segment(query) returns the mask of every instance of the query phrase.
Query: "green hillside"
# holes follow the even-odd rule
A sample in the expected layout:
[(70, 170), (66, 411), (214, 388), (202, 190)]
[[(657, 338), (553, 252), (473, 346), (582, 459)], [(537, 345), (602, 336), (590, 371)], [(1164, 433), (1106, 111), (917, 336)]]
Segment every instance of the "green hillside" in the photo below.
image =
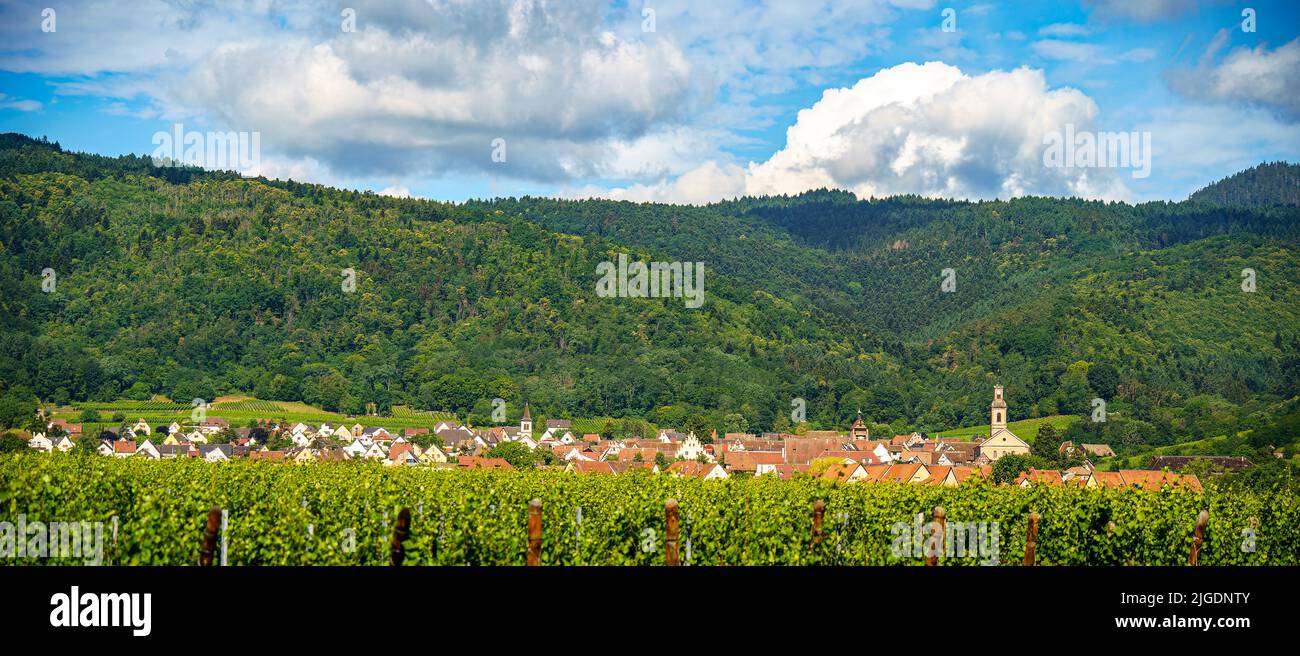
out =
[(1190, 200), (1222, 206), (1238, 206), (1261, 207), (1276, 205), (1300, 206), (1300, 165), (1276, 162), (1256, 166), (1209, 185), (1191, 195)]
[[(1035, 440), (1041, 427), (1046, 424), (1052, 425), (1057, 431), (1058, 435), (1064, 433), (1070, 426), (1079, 421), (1080, 417), (1073, 415), (1056, 415), (1054, 416), (1016, 421), (1008, 423), (1008, 428), (1019, 437), (1032, 444)], [(975, 426), (952, 429), (935, 433), (936, 437), (952, 438), (965, 437), (972, 437), (976, 435), (988, 436), (989, 432), (988, 424), (981, 426)]]
[[(702, 207), (528, 198), (452, 204), (185, 169), (154, 168), (146, 157), (90, 157), (11, 133), (0, 141), (0, 424), (20, 423), (27, 406), (167, 397), (182, 400), (240, 394), (355, 416), (372, 403), (385, 415), (399, 405), (489, 423), (493, 398), (505, 399), (512, 420), (526, 401), (545, 416), (626, 418), (701, 432), (789, 430), (792, 399), (803, 399), (812, 428), (844, 428), (859, 409), (878, 427), (932, 431), (986, 424), (992, 384), (1006, 385), (1012, 420), (1083, 414), (1099, 396), (1118, 412), (1116, 421), (1073, 423), (1066, 436), (1138, 450), (1268, 425), (1279, 403), (1300, 395), (1300, 207), (1212, 206), (1204, 202), (1127, 204), (1044, 198), (974, 203), (906, 197), (865, 200), (824, 190), (793, 197), (749, 198)], [(637, 260), (704, 262), (705, 305), (692, 310), (679, 298), (605, 298), (596, 294), (597, 266), (622, 254)], [(955, 291), (943, 291), (944, 269), (952, 269)], [(41, 290), (47, 268), (55, 274), (53, 291)], [(348, 269), (355, 273), (355, 292), (343, 289)]]

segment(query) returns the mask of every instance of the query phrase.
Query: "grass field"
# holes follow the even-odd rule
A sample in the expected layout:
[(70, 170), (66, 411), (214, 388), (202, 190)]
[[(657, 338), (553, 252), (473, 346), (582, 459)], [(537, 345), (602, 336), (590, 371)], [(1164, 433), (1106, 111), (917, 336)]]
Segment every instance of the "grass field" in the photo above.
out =
[[(270, 401), (244, 397), (222, 397), (208, 407), (206, 413), (207, 417), (224, 419), (234, 427), (245, 426), (254, 419), (281, 419), (291, 423), (300, 422), (316, 425), (323, 423), (352, 425), (358, 423), (368, 427), (379, 426), (391, 431), (407, 428), (432, 428), (441, 421), (457, 421), (455, 414), (443, 412), (419, 412), (400, 406), (394, 408), (392, 416), (348, 416), (299, 402)], [(103, 421), (93, 425), (95, 431), (116, 427), (117, 423), (109, 420), (114, 413), (122, 413), (130, 424), (141, 418), (154, 426), (175, 421), (186, 424), (191, 422), (191, 405), (162, 400), (138, 401), (118, 400), (111, 402), (96, 402), (76, 403), (55, 410), (54, 417), (76, 422), (82, 410), (91, 409), (100, 412)]]
[[(1019, 437), (1032, 444), (1035, 440), (1040, 428), (1045, 424), (1050, 424), (1054, 426), (1059, 434), (1080, 419), (1075, 415), (1055, 415), (1046, 417), (1016, 421), (1008, 423), (1008, 428)], [(936, 433), (935, 436), (949, 438), (971, 436), (979, 434), (987, 436), (989, 431), (988, 424), (980, 426), (959, 428)]]
[[(218, 397), (207, 409), (207, 417), (226, 419), (234, 427), (246, 426), (253, 419), (281, 419), (290, 423), (301, 422), (316, 425), (327, 423), (334, 425), (359, 423), (368, 427), (381, 426), (391, 431), (407, 428), (432, 428), (441, 421), (459, 421), (453, 413), (416, 410), (406, 406), (393, 406), (390, 417), (350, 416), (325, 410), (302, 402), (271, 401), (242, 396)], [(55, 409), (55, 418), (76, 421), (82, 409), (94, 409), (101, 413), (103, 421), (94, 425), (94, 431), (116, 428), (116, 422), (109, 421), (113, 414), (121, 412), (131, 424), (141, 417), (152, 425), (169, 424), (175, 420), (183, 424), (190, 423), (192, 406), (161, 398), (147, 401), (118, 400), (110, 402), (93, 402), (77, 403)], [(1073, 415), (1057, 415), (1048, 417), (1011, 422), (1009, 426), (1014, 433), (1032, 444), (1042, 424), (1051, 423), (1061, 432), (1079, 418)], [(607, 422), (612, 421), (616, 426), (619, 420), (603, 417), (573, 419), (572, 430), (576, 433), (603, 433)], [(988, 433), (988, 425), (952, 429), (936, 433), (940, 437), (962, 437)]]

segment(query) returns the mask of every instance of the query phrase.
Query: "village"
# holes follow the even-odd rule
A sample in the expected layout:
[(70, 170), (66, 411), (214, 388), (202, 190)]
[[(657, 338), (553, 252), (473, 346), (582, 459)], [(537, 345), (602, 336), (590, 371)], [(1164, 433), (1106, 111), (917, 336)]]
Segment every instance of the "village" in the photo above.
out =
[[(515, 469), (508, 460), (493, 454), (509, 443), (544, 456), (536, 468), (578, 474), (618, 475), (632, 471), (715, 480), (736, 476), (817, 477), (845, 483), (897, 483), (956, 486), (973, 476), (991, 478), (994, 463), (1005, 455), (1029, 455), (1030, 445), (1010, 430), (1003, 386), (994, 386), (988, 435), (968, 439), (932, 438), (919, 432), (874, 439), (861, 414), (846, 432), (810, 430), (798, 435), (782, 433), (712, 433), (706, 442), (694, 434), (662, 429), (652, 436), (612, 440), (598, 434), (573, 432), (571, 420), (549, 419), (535, 429), (527, 404), (518, 426), (476, 428), (445, 420), (430, 428), (404, 428), (396, 435), (381, 427), (292, 424), (261, 419), (248, 428), (232, 428), (225, 419), (207, 418), (195, 425), (150, 425), (142, 419), (126, 427), (113, 439), (101, 439), (94, 450), (103, 457), (161, 459), (194, 458), (217, 463), (239, 458), (301, 464), (359, 459), (377, 461), (387, 466), (423, 467), (433, 470), (472, 469)], [(1201, 491), (1197, 476), (1158, 470), (1099, 471), (1092, 460), (1115, 456), (1109, 445), (1061, 443), (1060, 449), (1080, 463), (1063, 470), (1030, 469), (1016, 476), (1015, 486), (1136, 487), (1153, 490), (1169, 487)], [(29, 448), (48, 453), (68, 453), (84, 438), (81, 425), (56, 418), (28, 441)]]

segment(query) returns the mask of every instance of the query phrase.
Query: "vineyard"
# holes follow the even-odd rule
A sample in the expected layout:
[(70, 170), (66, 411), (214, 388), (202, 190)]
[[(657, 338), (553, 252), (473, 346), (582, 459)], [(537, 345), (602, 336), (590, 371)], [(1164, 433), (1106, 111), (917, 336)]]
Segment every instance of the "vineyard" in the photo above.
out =
[[(1290, 492), (1265, 495), (1126, 490), (996, 486), (976, 479), (952, 488), (905, 484), (836, 484), (817, 479), (735, 478), (716, 482), (637, 473), (615, 476), (586, 476), (544, 472), (438, 471), (353, 462), (302, 466), (242, 461), (220, 463), (19, 454), (0, 456), (0, 522), (91, 521), (115, 527), (104, 540), (107, 563), (137, 565), (197, 564), (206, 515), (215, 506), (229, 513), (221, 538), (229, 565), (387, 565), (399, 510), (408, 508), (412, 522), (405, 548), (406, 565), (524, 565), (529, 547), (529, 500), (540, 499), (540, 565), (662, 565), (667, 557), (665, 500), (678, 500), (682, 565), (923, 564), (923, 559), (896, 555), (897, 526), (917, 525), (941, 505), (950, 525), (996, 523), (996, 563), (1017, 564), (1025, 554), (1030, 513), (1037, 513), (1036, 563), (1047, 565), (1186, 565), (1200, 511), (1209, 511), (1198, 563), (1208, 565), (1293, 565), (1300, 562), (1300, 499)], [(76, 559), (15, 558), (5, 564), (76, 564)], [(939, 565), (979, 565), (982, 559), (944, 556)], [(825, 506), (819, 533), (813, 527), (812, 510), (818, 500)]]

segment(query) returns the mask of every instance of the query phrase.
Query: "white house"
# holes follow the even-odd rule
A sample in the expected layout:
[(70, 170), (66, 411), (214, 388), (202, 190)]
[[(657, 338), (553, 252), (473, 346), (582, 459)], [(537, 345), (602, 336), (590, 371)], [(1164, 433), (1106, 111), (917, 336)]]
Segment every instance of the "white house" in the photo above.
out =
[(135, 455), (155, 460), (160, 459), (160, 453), (157, 447), (148, 439), (136, 446)]
[(364, 455), (374, 443), (360, 438), (357, 438), (350, 444), (342, 449), (352, 457), (360, 457)]
[(704, 449), (703, 445), (693, 432), (680, 442), (676, 453), (676, 457), (686, 460), (695, 460), (702, 455), (709, 461), (713, 461), (712, 456)]
[[(75, 447), (76, 443), (66, 434), (55, 440), (53, 447), (61, 452), (66, 453)], [(84, 437), (81, 439), (90, 439), (85, 437)]]
[(51, 451), (53, 447), (53, 441), (47, 437), (46, 433), (42, 432), (38, 433), (35, 433), (28, 443), (28, 447), (47, 453)]
[(211, 462), (221, 462), (228, 461), (230, 456), (231, 450), (230, 446), (226, 444), (205, 445), (199, 448), (201, 457), (206, 461)]
[(362, 455), (362, 457), (373, 459), (384, 459), (387, 455), (381, 445), (377, 442), (372, 442), (370, 445)]

